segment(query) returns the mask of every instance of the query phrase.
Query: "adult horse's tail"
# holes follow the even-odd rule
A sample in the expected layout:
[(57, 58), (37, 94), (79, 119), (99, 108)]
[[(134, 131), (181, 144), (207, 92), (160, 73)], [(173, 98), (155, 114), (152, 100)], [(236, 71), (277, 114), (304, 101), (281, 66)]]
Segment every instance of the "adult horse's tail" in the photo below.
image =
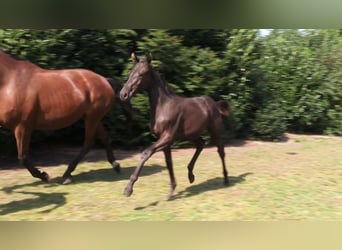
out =
[(113, 89), (115, 93), (115, 100), (122, 108), (122, 110), (126, 118), (128, 131), (129, 131), (129, 134), (132, 134), (132, 125), (133, 113), (133, 109), (130, 101), (126, 101), (126, 102), (121, 101), (119, 94), (122, 88), (122, 86), (119, 80), (106, 77), (107, 80)]
[(229, 103), (225, 100), (221, 100), (216, 102), (216, 105), (220, 113), (221, 114), (227, 116), (231, 113), (231, 109)]
[(119, 93), (122, 87), (121, 83), (117, 79), (109, 78), (108, 77), (106, 78), (109, 83), (114, 90), (116, 96), (118, 96)]

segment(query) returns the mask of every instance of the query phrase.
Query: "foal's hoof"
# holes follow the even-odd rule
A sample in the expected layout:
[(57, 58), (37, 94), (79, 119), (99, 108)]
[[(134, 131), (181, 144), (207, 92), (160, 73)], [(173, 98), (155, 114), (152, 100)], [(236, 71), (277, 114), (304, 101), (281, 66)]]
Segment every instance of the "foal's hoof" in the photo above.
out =
[(66, 176), (63, 180), (62, 184), (65, 185), (72, 183), (73, 181), (71, 176), (67, 177)]
[(168, 194), (167, 196), (167, 200), (172, 200), (172, 199), (174, 195), (174, 189), (171, 189)]
[(195, 179), (195, 176), (193, 174), (189, 174), (188, 177), (190, 183), (193, 183)]
[(112, 164), (113, 169), (118, 173), (121, 173), (121, 169), (120, 164), (114, 161)]
[(124, 195), (127, 197), (131, 196), (132, 192), (133, 194), (133, 189), (131, 187), (127, 186), (124, 191)]
[(51, 179), (50, 179), (49, 175), (45, 172), (42, 172), (41, 180), (45, 182), (49, 183)]

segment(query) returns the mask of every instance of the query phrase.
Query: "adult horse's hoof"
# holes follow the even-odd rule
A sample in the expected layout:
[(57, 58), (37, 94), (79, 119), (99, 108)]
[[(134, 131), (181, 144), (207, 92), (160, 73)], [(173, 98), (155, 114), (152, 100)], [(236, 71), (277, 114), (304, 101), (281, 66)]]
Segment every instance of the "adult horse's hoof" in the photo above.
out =
[(71, 176), (64, 178), (62, 184), (65, 185), (72, 183), (73, 181)]
[(115, 161), (112, 163), (113, 170), (114, 169), (117, 173), (121, 173), (121, 168), (119, 163)]
[(125, 190), (124, 191), (124, 195), (127, 197), (132, 196), (130, 195), (134, 192), (133, 191), (132, 187), (126, 186)]
[(41, 180), (45, 182), (49, 183), (51, 179), (50, 179), (49, 175), (45, 172), (42, 172)]

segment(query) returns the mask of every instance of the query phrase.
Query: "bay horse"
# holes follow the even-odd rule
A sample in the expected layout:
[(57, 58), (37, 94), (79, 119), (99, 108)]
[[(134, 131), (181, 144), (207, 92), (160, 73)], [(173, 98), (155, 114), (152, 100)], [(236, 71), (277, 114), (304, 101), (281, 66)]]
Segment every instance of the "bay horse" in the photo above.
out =
[(163, 151), (166, 161), (166, 165), (170, 176), (171, 186), (168, 196), (170, 199), (176, 187), (176, 181), (174, 176), (171, 152), (171, 146), (174, 141), (190, 141), (194, 143), (196, 147), (196, 151), (187, 167), (188, 169), (188, 178), (191, 184), (195, 179), (193, 172), (194, 165), (204, 146), (204, 141), (201, 137), (202, 132), (208, 130), (213, 143), (218, 147), (218, 152), (222, 163), (223, 169), (224, 183), (229, 185), (228, 172), (226, 168), (224, 146), (221, 139), (222, 123), (222, 119), (221, 115), (229, 115), (230, 109), (228, 102), (223, 100), (216, 102), (208, 96), (185, 98), (177, 95), (172, 92), (165, 81), (155, 69), (151, 65), (152, 58), (149, 53), (145, 59), (140, 60), (133, 52), (131, 55), (134, 66), (130, 73), (127, 81), (124, 85), (120, 92), (120, 96), (121, 100), (126, 101), (130, 100), (135, 93), (145, 90), (147, 91), (151, 108), (151, 130), (159, 139), (153, 144), (142, 152), (140, 162), (131, 176), (129, 182), (124, 191), (124, 195), (129, 196), (133, 193), (133, 185), (136, 182), (144, 164), (156, 151)]
[(105, 78), (91, 71), (84, 69), (76, 69), (54, 70), (44, 69), (28, 61), (20, 60), (0, 49), (0, 125), (8, 129), (14, 133), (16, 140), (19, 161), (21, 165), (25, 166), (32, 176), (40, 179), (46, 182), (50, 180), (49, 175), (45, 172), (43, 172), (34, 167), (28, 158), (31, 135), (34, 130), (57, 130), (68, 126), (83, 118), (85, 123), (85, 137), (83, 146), (78, 155), (71, 161), (63, 175), (63, 184), (71, 183), (72, 179), (71, 174), (89, 150), (96, 135), (100, 138), (106, 149), (108, 161), (117, 172), (120, 172), (120, 165), (116, 161), (115, 157), (112, 151), (109, 137), (101, 121), (104, 116), (109, 110), (114, 102), (115, 98), (115, 92), (109, 81)]

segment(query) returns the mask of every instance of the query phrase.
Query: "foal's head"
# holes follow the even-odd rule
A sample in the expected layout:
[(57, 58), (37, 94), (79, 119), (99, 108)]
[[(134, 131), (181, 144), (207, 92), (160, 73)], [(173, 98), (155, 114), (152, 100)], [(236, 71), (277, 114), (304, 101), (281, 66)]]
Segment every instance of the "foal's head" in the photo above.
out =
[(139, 59), (134, 52), (131, 55), (132, 60), (134, 64), (134, 66), (129, 75), (129, 77), (127, 81), (120, 92), (120, 97), (122, 101), (126, 101), (130, 99), (136, 92), (139, 92), (144, 90), (148, 88), (150, 83), (151, 83), (152, 77), (152, 68), (151, 64), (152, 58), (150, 54), (146, 55), (146, 59), (140, 60)]

